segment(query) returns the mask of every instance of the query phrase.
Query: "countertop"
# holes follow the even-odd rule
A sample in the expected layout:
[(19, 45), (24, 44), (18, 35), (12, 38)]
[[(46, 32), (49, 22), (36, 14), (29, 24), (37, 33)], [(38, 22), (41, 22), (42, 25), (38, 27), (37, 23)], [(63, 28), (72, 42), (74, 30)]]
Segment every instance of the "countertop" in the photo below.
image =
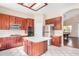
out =
[(24, 40), (28, 40), (34, 42), (40, 42), (52, 39), (49, 37), (23, 37)]
[(14, 34), (10, 35), (0, 35), (0, 38), (4, 38), (11, 37), (16, 37), (27, 36), (27, 34), (25, 35), (15, 35), (17, 34), (13, 35)]

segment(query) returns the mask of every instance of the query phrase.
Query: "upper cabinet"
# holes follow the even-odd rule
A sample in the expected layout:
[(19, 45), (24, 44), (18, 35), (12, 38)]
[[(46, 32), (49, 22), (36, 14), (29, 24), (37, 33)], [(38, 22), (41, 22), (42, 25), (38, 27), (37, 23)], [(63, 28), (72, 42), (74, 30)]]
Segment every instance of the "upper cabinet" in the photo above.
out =
[(9, 22), (10, 26), (14, 24), (15, 24), (15, 18), (17, 17), (13, 16), (10, 16), (9, 21), (10, 19), (10, 24)]
[(5, 30), (6, 28), (6, 30), (9, 29), (9, 21), (10, 23), (9, 16), (8, 15), (0, 14), (0, 29), (1, 29)]
[(0, 13), (0, 31), (2, 28), (2, 15)]
[(34, 27), (34, 20), (30, 18), (26, 18), (28, 19), (24, 19), (22, 22), (22, 29), (28, 30), (28, 27)]
[(62, 28), (62, 17), (55, 17), (57, 18), (47, 19), (45, 22), (46, 25), (50, 24), (54, 24), (55, 31), (56, 30), (61, 30)]
[(22, 26), (23, 28), (23, 22), (25, 19), (24, 18), (16, 17), (15, 20), (15, 24), (19, 24), (21, 29), (22, 30), (23, 30)]
[(19, 24), (22, 31), (23, 30), (27, 30), (29, 26), (35, 27), (34, 26), (34, 20), (29, 18), (26, 19), (24, 18), (13, 16), (2, 14), (0, 14), (0, 30), (9, 30), (11, 28), (9, 27), (15, 24)]

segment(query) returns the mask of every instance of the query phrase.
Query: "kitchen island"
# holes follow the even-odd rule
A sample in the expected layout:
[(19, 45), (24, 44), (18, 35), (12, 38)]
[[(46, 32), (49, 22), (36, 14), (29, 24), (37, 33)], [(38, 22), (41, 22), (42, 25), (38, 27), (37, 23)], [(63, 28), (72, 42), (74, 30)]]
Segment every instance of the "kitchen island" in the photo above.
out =
[(43, 37), (25, 37), (23, 38), (24, 40), (24, 49), (25, 53), (26, 53), (31, 56), (37, 56), (41, 55), (47, 51), (48, 47), (47, 41), (51, 38)]

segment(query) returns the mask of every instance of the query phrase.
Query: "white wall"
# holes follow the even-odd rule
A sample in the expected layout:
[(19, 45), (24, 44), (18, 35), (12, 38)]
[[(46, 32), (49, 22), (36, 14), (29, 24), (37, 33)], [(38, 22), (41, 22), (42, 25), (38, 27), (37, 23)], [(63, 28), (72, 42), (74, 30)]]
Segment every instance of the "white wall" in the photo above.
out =
[(78, 37), (78, 24), (76, 23), (72, 25), (72, 29), (70, 34), (72, 34), (70, 36), (74, 37)]
[(25, 14), (25, 13), (13, 10), (6, 8), (0, 7), (0, 13), (7, 14), (7, 15), (11, 15), (24, 18), (32, 18), (34, 17), (28, 14)]
[(35, 24), (34, 28), (35, 36), (38, 37), (42, 37), (43, 35), (43, 23), (44, 25), (43, 21), (44, 23), (44, 18), (42, 17), (45, 17), (41, 14), (35, 14), (34, 23), (35, 21), (34, 26)]
[(54, 30), (54, 36), (62, 36), (63, 33), (62, 30)]

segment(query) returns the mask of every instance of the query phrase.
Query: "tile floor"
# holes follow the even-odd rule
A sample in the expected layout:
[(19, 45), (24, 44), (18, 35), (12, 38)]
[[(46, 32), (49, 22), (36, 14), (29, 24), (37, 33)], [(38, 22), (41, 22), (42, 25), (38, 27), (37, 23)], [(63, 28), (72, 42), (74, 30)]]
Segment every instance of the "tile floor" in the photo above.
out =
[[(50, 46), (49, 45), (48, 51), (44, 54), (41, 56), (79, 56), (79, 49), (68, 47), (65, 46), (63, 47)], [(21, 47), (19, 47), (6, 50), (2, 51), (0, 51), (0, 56), (28, 56), (23, 50), (23, 46)]]

